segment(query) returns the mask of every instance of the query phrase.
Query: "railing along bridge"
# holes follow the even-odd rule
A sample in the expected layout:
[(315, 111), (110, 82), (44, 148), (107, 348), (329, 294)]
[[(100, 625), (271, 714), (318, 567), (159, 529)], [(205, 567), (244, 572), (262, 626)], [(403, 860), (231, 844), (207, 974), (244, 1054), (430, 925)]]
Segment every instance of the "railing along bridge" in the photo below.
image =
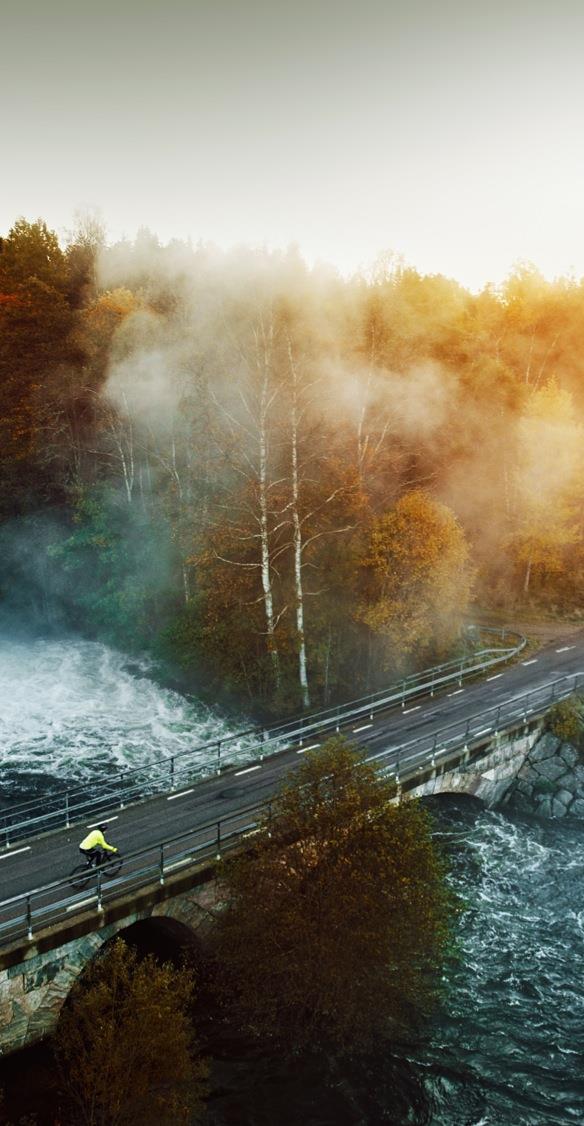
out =
[[(263, 800), (243, 806), (234, 812), (126, 855), (121, 873), (114, 880), (105, 880), (98, 869), (88, 890), (75, 892), (67, 879), (57, 880), (0, 903), (0, 943), (33, 938), (37, 931), (75, 916), (75, 912), (90, 911), (101, 912), (112, 902), (158, 884), (163, 886), (168, 877), (183, 869), (218, 859), (241, 844), (271, 818), (272, 800), (269, 795)], [(366, 755), (366, 761), (375, 763), (384, 771), (392, 775), (399, 786), (413, 786), (425, 772), (442, 770), (462, 753), (470, 756), (501, 731), (524, 727), (529, 722), (542, 718), (554, 703), (584, 689), (584, 672), (553, 679), (538, 687), (446, 725), (429, 734), (421, 735)], [(449, 669), (441, 665), (441, 675), (425, 682), (425, 691), (450, 683), (471, 673), (465, 668)], [(308, 749), (298, 743), (307, 736), (304, 725), (287, 739), (288, 748), (295, 746), (298, 754)], [(362, 702), (357, 701), (354, 708), (346, 707), (345, 723), (363, 715)], [(317, 729), (323, 736), (338, 727), (329, 715)], [(385, 707), (401, 702), (401, 695), (389, 692), (385, 698)], [(411, 687), (412, 691), (421, 690), (421, 682)], [(488, 666), (495, 661), (508, 658), (488, 658)], [(310, 723), (311, 735), (316, 731)], [(277, 747), (276, 754), (285, 748)]]
[(381, 712), (396, 707), (405, 708), (406, 703), (454, 684), (462, 686), (463, 682), (516, 657), (527, 644), (524, 636), (513, 631), (480, 626), (475, 628), (499, 641), (500, 645), (487, 647), (403, 678), (381, 691), (326, 709), (261, 728), (254, 726), (226, 738), (211, 741), (138, 767), (112, 773), (102, 780), (70, 787), (53, 795), (44, 795), (40, 809), (38, 799), (23, 802), (2, 813), (0, 821), (0, 840), (4, 846), (89, 819), (98, 820), (113, 810), (122, 809), (131, 804), (208, 778), (286, 751), (295, 743), (302, 745), (315, 737), (336, 732), (353, 721), (372, 719)]

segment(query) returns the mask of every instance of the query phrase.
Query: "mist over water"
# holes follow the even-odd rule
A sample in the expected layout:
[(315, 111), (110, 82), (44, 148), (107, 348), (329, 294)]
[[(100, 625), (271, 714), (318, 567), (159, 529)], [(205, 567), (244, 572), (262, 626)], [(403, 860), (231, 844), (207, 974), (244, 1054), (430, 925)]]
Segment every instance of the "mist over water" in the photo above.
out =
[[(217, 711), (156, 683), (153, 663), (145, 658), (133, 659), (103, 644), (85, 640), (11, 640), (0, 641), (0, 801), (5, 805), (10, 799), (40, 797), (74, 782), (89, 782), (107, 772), (145, 765), (156, 760), (235, 733), (235, 728)], [(201, 751), (201, 766), (211, 757), (211, 752)], [(237, 755), (237, 744), (230, 753)]]

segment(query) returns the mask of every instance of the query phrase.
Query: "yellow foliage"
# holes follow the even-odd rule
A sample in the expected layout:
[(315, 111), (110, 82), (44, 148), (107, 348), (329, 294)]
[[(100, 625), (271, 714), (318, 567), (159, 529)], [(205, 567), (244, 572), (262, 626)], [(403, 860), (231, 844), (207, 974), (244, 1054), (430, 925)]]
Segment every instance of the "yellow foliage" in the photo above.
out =
[(456, 633), (470, 598), (472, 577), (465, 537), (452, 512), (419, 489), (402, 496), (391, 511), (375, 521), (371, 532), (368, 552), (362, 563), (365, 579), (366, 595), (359, 605), (357, 617), (373, 631), (387, 638), (393, 649), (406, 654), (433, 642), (451, 639)]

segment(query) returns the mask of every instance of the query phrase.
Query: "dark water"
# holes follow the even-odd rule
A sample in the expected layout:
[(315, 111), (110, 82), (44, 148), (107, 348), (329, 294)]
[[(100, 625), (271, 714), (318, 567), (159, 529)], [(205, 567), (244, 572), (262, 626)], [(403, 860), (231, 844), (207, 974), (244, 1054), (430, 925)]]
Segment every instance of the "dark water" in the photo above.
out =
[(456, 886), (468, 906), (460, 925), (460, 963), (451, 975), (449, 999), (431, 1031), (427, 1045), (409, 1056), (419, 1066), (432, 1107), (430, 1120), (434, 1126), (536, 1126), (584, 1122), (584, 823), (536, 820), (482, 809), (469, 800), (441, 799), (438, 827), (450, 855)]
[(447, 797), (428, 803), (436, 821), (436, 833), (450, 857), (453, 881), (466, 906), (459, 925), (458, 958), (448, 969), (444, 1004), (419, 1044), (409, 1046), (381, 1045), (375, 1058), (336, 1067), (324, 1059), (303, 1060), (295, 1067), (245, 1051), (236, 1043), (228, 1044), (223, 1057), (215, 1052), (209, 1126), (383, 1126), (534, 1126), (584, 1124), (584, 823), (545, 821), (487, 811), (471, 799)]
[[(433, 806), (437, 830), (451, 857), (454, 881), (467, 906), (460, 922), (459, 960), (449, 969), (446, 1001), (420, 1044), (406, 1048), (381, 1046), (377, 1057), (354, 1065), (316, 1058), (288, 1064), (234, 1038), (205, 1045), (214, 1057), (207, 1126), (496, 1126), (584, 1125), (584, 824), (532, 820), (510, 814), (486, 811), (469, 799), (442, 799)], [(7, 1085), (11, 1111), (40, 1110), (39, 1123), (54, 1124), (45, 1086), (51, 1075), (50, 1052), (34, 1050), (0, 1063), (0, 1085)], [(22, 1096), (28, 1089), (32, 1103)]]
[[(584, 822), (542, 821), (484, 809), (470, 799), (441, 798), (431, 805), (438, 836), (450, 855), (455, 885), (467, 904), (460, 923), (459, 961), (449, 971), (445, 1002), (421, 1044), (399, 1049), (382, 1046), (376, 1059), (338, 1069), (331, 1061), (312, 1060), (290, 1067), (233, 1043), (217, 1056), (209, 1122), (216, 1126), (371, 1126), (381, 1123), (444, 1126), (584, 1126)], [(220, 716), (160, 687), (146, 675), (136, 676), (120, 654), (89, 642), (35, 643), (13, 642), (0, 645), (1, 759), (5, 796), (33, 789), (36, 794), (60, 781), (91, 777), (97, 757), (125, 766), (149, 761), (169, 744), (175, 749), (225, 733), (227, 725)], [(27, 1082), (9, 1083), (17, 1062), (0, 1064), (0, 1084), (7, 1084), (19, 1105)], [(40, 1078), (43, 1055), (23, 1053), (18, 1062), (19, 1075), (25, 1074), (29, 1057), (32, 1071)], [(55, 1121), (41, 1114), (40, 1122)]]

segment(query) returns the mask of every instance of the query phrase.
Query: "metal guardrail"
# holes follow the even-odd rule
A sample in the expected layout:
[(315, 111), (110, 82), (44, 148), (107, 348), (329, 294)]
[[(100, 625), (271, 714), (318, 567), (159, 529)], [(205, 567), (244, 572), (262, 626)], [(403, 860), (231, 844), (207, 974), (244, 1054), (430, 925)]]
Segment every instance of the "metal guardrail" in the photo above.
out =
[[(76, 786), (54, 795), (44, 796), (40, 807), (37, 799), (21, 803), (2, 815), (1, 830), (4, 846), (90, 818), (97, 820), (110, 812), (159, 793), (171, 791), (185, 783), (199, 780), (287, 750), (294, 741), (299, 743), (318, 734), (338, 731), (345, 722), (365, 716), (372, 718), (377, 712), (396, 706), (405, 707), (405, 702), (435, 691), (452, 683), (461, 684), (465, 680), (518, 655), (528, 643), (523, 635), (507, 629), (480, 626), (475, 628), (482, 634), (487, 633), (512, 643), (506, 648), (487, 648), (410, 675), (379, 692), (307, 715), (300, 715), (286, 722), (259, 729), (252, 728), (223, 739), (211, 741), (160, 759), (151, 764), (122, 771), (99, 782)], [(230, 751), (243, 739), (255, 739), (246, 751), (246, 757), (229, 758)]]
[[(246, 836), (254, 833), (271, 814), (272, 799), (239, 809), (234, 813), (125, 856), (122, 874), (107, 882), (99, 870), (95, 874), (92, 889), (74, 892), (67, 877), (0, 902), (0, 944), (23, 938), (32, 939), (35, 931), (71, 918), (75, 912), (90, 908), (100, 914), (107, 905), (120, 897), (164, 882), (169, 875), (205, 860), (218, 859), (228, 851), (241, 845)], [(584, 671), (562, 677), (441, 728), (431, 735), (421, 736), (365, 757), (366, 762), (377, 764), (383, 771), (394, 776), (399, 788), (429, 769), (437, 771), (446, 767), (449, 759), (462, 750), (470, 752), (473, 747), (493, 738), (502, 730), (525, 724), (544, 715), (554, 703), (584, 688)]]

